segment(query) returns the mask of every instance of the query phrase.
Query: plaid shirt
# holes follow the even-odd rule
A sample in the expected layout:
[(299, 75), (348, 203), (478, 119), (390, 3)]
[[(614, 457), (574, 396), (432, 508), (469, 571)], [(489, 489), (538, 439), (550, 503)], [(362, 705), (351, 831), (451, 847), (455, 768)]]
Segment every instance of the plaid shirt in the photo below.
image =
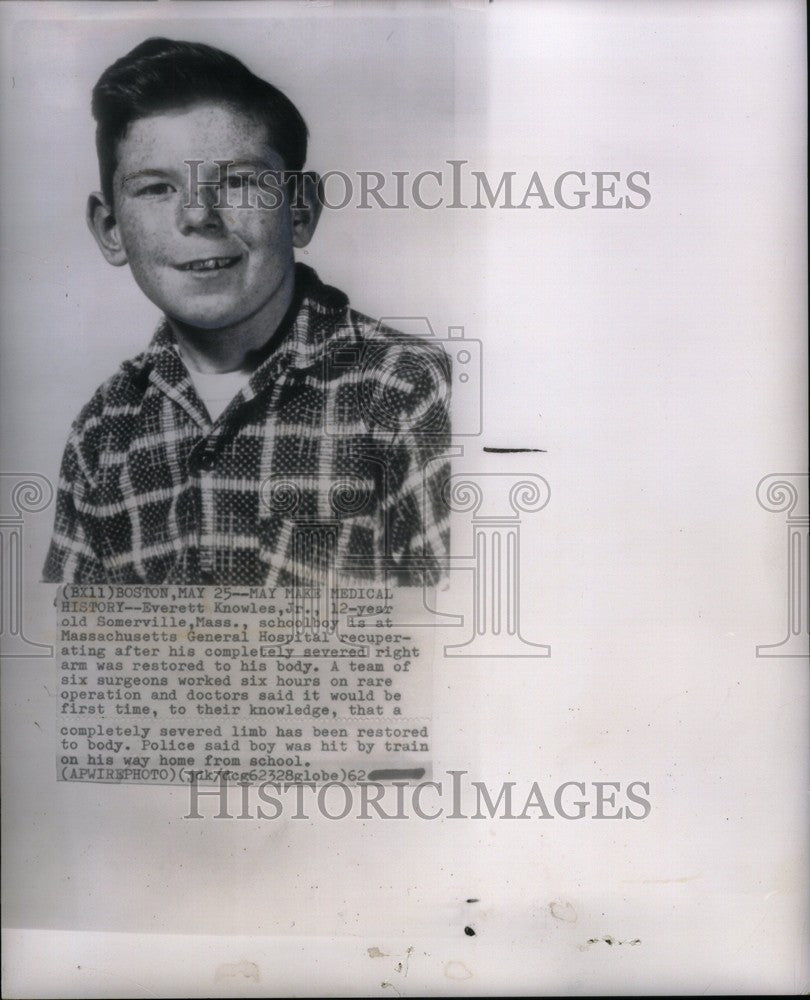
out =
[(443, 574), (449, 542), (449, 513), (442, 491), (449, 474), (449, 359), (438, 344), (394, 332), (350, 309), (346, 295), (321, 283), (311, 268), (298, 264), (295, 299), (283, 324), (281, 344), (256, 370), (219, 419), (212, 423), (191, 381), (167, 322), (162, 323), (148, 348), (102, 385), (73, 424), (62, 462), (53, 536), (44, 571), (45, 582), (286, 585), (316, 582), (337, 567), (341, 578), (411, 584), (436, 582)]

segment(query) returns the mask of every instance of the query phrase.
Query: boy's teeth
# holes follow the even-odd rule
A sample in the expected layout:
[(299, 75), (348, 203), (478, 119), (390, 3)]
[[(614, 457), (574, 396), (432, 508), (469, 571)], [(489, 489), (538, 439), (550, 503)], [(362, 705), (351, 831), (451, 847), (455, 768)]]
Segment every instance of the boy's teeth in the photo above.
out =
[(201, 261), (197, 261), (190, 263), (189, 268), (196, 271), (203, 270), (210, 270), (225, 267), (231, 262), (231, 258), (213, 258)]

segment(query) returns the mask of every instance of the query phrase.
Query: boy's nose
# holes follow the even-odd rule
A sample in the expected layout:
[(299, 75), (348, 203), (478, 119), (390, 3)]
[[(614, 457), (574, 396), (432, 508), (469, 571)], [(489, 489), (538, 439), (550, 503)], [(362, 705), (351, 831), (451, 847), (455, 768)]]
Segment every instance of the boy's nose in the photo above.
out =
[(219, 200), (220, 191), (201, 185), (198, 189), (189, 192), (178, 208), (178, 227), (184, 234), (190, 232), (209, 229), (221, 229), (223, 224), (219, 209)]

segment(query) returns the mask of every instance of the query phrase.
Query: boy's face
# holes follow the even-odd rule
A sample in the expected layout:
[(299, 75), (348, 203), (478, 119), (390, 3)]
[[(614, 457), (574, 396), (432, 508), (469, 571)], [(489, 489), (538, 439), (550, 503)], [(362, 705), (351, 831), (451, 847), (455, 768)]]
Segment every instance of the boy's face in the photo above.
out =
[[(128, 263), (141, 290), (168, 316), (195, 328), (225, 331), (260, 313), (282, 289), (290, 289), (294, 264), (293, 247), (306, 245), (314, 229), (294, 223), (292, 207), (286, 193), (277, 207), (266, 207), (274, 201), (256, 189), (255, 174), (285, 169), (280, 156), (270, 147), (265, 126), (243, 112), (218, 104), (202, 104), (133, 121), (118, 148), (118, 162), (113, 180), (114, 208), (108, 223), (107, 240), (121, 247), (117, 257), (108, 253), (100, 238), (103, 252), (112, 263)], [(233, 162), (230, 179), (216, 161)], [(191, 169), (186, 161), (203, 161)]]

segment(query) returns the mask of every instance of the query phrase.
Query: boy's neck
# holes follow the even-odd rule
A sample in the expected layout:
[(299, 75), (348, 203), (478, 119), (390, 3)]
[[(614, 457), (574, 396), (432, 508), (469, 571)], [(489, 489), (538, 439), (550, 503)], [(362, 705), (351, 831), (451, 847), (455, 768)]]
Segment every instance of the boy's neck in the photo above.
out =
[(291, 270), (273, 298), (256, 313), (228, 330), (216, 329), (203, 329), (185, 324), (167, 316), (186, 366), (195, 371), (205, 373), (221, 373), (241, 371), (253, 371), (278, 345), (276, 336), (294, 299), (295, 273)]

